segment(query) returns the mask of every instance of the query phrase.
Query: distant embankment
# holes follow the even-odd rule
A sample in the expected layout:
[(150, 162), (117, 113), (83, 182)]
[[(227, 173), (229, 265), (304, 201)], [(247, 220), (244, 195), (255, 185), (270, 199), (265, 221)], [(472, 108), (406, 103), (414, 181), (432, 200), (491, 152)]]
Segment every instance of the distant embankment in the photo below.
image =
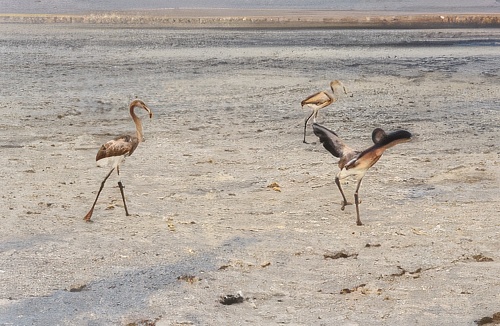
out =
[(244, 10), (187, 10), (173, 9), (149, 11), (81, 14), (0, 14), (0, 23), (18, 23), (41, 24), (61, 23), (70, 24), (123, 25), (132, 26), (210, 28), (464, 28), (487, 27), (500, 27), (500, 14), (442, 14), (438, 13), (426, 14), (408, 14), (380, 12), (323, 11)]

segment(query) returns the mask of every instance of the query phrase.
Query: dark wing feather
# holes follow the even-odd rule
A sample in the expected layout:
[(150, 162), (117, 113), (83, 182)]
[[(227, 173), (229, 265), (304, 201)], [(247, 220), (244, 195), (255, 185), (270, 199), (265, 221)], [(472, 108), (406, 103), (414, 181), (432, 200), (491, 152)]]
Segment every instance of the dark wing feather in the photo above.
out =
[(354, 151), (353, 149), (344, 144), (343, 140), (334, 132), (314, 122), (313, 126), (313, 130), (316, 136), (318, 136), (325, 149), (329, 151), (333, 156), (340, 158), (344, 156), (349, 153), (353, 153)]
[(382, 147), (389, 148), (396, 145), (397, 144), (405, 142), (410, 141), (412, 137), (411, 133), (405, 130), (398, 130), (385, 135), (378, 143), (378, 145)]
[(375, 144), (379, 143), (382, 139), (386, 137), (386, 134), (384, 130), (380, 128), (377, 128), (373, 130), (372, 135), (372, 140), (374, 144)]

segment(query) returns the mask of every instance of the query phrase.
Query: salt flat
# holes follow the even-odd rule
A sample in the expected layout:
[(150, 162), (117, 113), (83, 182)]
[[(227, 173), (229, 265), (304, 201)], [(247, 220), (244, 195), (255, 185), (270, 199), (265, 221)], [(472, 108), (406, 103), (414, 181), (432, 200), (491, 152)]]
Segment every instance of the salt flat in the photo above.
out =
[[(111, 324), (202, 325), (288, 324), (297, 325), (466, 325), (500, 311), (499, 254), (499, 74), (498, 29), (427, 30), (256, 30), (150, 29), (70, 25), (2, 24), (0, 36), (2, 102), (0, 176), (4, 183), (1, 199), (0, 258), (0, 325), (107, 325)], [(342, 98), (320, 114), (319, 122), (341, 135), (351, 145), (362, 149), (371, 145), (371, 132), (376, 126), (388, 130), (407, 129), (415, 135), (413, 141), (388, 150), (366, 176), (360, 191), (362, 227), (356, 226), (353, 206), (340, 211), (340, 196), (333, 181), (337, 168), (334, 160), (309, 132), (309, 144), (302, 144), (303, 112), (299, 104), (304, 97), (326, 88), (331, 79), (341, 79), (354, 96)], [(94, 211), (93, 224), (82, 221), (108, 168), (95, 166), (95, 155), (101, 143), (134, 128), (126, 107), (137, 96), (147, 103), (156, 116), (143, 120), (146, 140), (120, 169), (132, 217), (125, 217), (115, 176), (109, 180)], [(241, 292), (245, 302), (226, 306), (218, 302), (221, 296)], [(332, 259), (341, 250), (347, 258)], [(352, 196), (352, 184), (347, 185), (348, 196)]]

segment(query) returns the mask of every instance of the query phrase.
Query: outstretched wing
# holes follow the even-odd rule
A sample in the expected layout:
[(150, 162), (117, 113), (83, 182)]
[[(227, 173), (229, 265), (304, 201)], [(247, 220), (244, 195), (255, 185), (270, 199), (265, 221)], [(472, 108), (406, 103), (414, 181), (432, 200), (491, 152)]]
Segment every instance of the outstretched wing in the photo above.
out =
[(329, 151), (333, 156), (340, 158), (348, 155), (355, 152), (352, 148), (348, 147), (338, 135), (334, 132), (314, 122), (313, 126), (313, 130), (316, 136), (318, 136), (325, 149)]
[(374, 145), (360, 153), (358, 157), (354, 160), (349, 161), (346, 165), (346, 169), (350, 169), (356, 167), (361, 164), (367, 169), (375, 164), (383, 154), (385, 150), (398, 144), (410, 141), (412, 137), (411, 133), (405, 130), (399, 130), (386, 134), (382, 129), (376, 128), (372, 134), (372, 138), (375, 143)]
[(103, 158), (126, 155), (130, 156), (138, 146), (138, 140), (136, 137), (129, 135), (123, 135), (125, 136), (120, 136), (112, 140), (107, 142), (101, 146), (96, 156), (96, 162)]

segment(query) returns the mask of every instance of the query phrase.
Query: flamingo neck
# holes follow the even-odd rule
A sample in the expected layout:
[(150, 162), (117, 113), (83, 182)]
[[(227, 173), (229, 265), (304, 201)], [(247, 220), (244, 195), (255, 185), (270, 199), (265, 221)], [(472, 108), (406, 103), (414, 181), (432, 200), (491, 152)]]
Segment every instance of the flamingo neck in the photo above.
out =
[(337, 96), (337, 94), (341, 94), (342, 93), (347, 94), (347, 92), (344, 87), (343, 84), (338, 83), (330, 85), (330, 87), (334, 96)]
[(143, 131), (142, 123), (139, 117), (134, 112), (135, 107), (136, 106), (131, 104), (130, 109), (130, 114), (135, 124), (136, 128), (137, 137), (139, 141), (139, 142), (143, 142), (144, 138)]
[(334, 96), (338, 96), (337, 95), (339, 89), (339, 86), (337, 85), (332, 85), (331, 88), (332, 93)]

